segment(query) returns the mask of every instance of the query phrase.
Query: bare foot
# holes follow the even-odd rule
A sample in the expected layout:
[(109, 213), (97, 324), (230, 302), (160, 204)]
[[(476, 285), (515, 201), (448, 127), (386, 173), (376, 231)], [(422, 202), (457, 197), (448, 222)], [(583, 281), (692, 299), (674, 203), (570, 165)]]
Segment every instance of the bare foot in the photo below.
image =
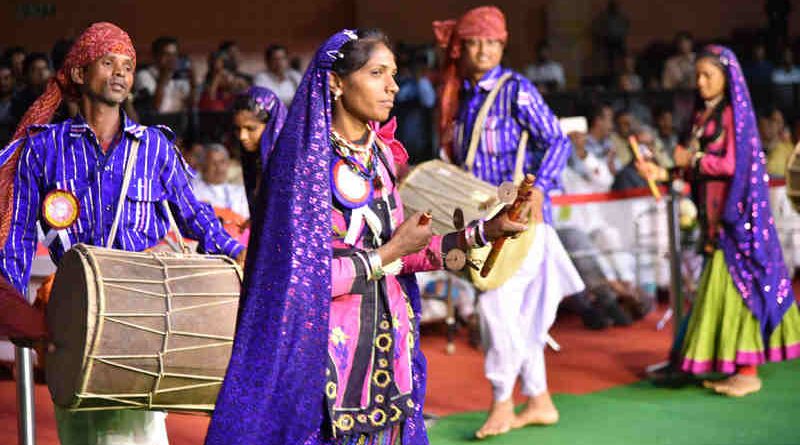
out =
[(705, 388), (712, 389), (717, 390), (715, 389), (719, 386), (723, 386), (727, 384), (727, 379), (723, 380), (703, 380), (702, 385)]
[(545, 392), (537, 396), (529, 398), (524, 409), (516, 416), (512, 425), (512, 429), (521, 428), (530, 425), (551, 425), (559, 422), (559, 413), (552, 401), (549, 392)]
[(761, 379), (757, 376), (736, 374), (720, 382), (714, 389), (717, 393), (733, 397), (742, 397), (752, 393), (758, 392), (761, 389), (762, 385)]
[(513, 403), (512, 399), (501, 401), (494, 401), (490, 409), (488, 417), (482, 427), (475, 433), (475, 437), (479, 439), (506, 433), (511, 429), (511, 425), (514, 419)]

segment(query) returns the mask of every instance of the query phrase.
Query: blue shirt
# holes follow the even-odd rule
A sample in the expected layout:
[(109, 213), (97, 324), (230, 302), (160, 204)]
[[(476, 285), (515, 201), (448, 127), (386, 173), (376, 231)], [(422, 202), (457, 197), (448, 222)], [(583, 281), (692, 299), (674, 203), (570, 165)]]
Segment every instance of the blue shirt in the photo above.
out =
[(488, 72), (474, 85), (465, 79), (460, 95), (459, 108), (455, 123), (454, 148), (455, 162), (464, 166), (471, 139), (472, 129), (479, 111), (490, 92), (505, 73), (511, 72), (512, 76), (502, 87), (488, 113), (477, 149), (472, 173), (477, 177), (494, 185), (513, 180), (517, 148), (523, 129), (529, 132), (523, 171), (536, 174), (535, 185), (544, 191), (546, 199), (544, 213), (545, 221), (550, 223), (548, 191), (560, 187), (560, 177), (571, 151), (571, 143), (561, 130), (558, 121), (533, 84), (521, 75), (498, 65)]
[[(17, 139), (0, 152), (0, 164), (5, 163), (17, 147), (22, 147), (14, 185), (14, 214), (6, 244), (0, 251), (0, 271), (16, 289), (24, 294), (29, 279), (31, 263), (37, 244), (36, 224), (41, 218), (41, 200), (53, 189), (68, 190), (77, 197), (80, 206), (78, 219), (65, 231), (71, 245), (82, 243), (98, 246), (106, 245), (121, 193), (125, 163), (134, 140), (140, 141), (137, 159), (123, 205), (114, 248), (129, 251), (141, 251), (157, 244), (169, 230), (169, 221), (162, 201), (167, 200), (182, 234), (199, 241), (201, 251), (237, 256), (243, 247), (224, 232), (211, 207), (195, 199), (190, 185), (191, 171), (173, 143), (169, 129), (140, 126), (123, 115), (123, 128), (120, 135), (105, 154), (101, 149), (96, 136), (81, 116), (57, 124), (31, 127), (28, 137)], [(51, 258), (57, 263), (66, 250), (60, 238), (56, 237), (49, 247)], [(46, 233), (51, 230), (42, 219), (41, 226)]]

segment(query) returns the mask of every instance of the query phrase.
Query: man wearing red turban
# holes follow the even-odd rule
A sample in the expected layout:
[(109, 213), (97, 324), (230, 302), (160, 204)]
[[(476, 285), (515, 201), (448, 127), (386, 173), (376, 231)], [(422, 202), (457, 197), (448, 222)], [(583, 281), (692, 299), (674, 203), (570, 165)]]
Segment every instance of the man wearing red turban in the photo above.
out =
[[(135, 49), (129, 36), (117, 26), (104, 22), (91, 25), (77, 40), (69, 52), (63, 66), (23, 117), (11, 143), (0, 154), (0, 274), (18, 293), (25, 295), (37, 241), (37, 223), (45, 233), (44, 242), (56, 264), (71, 246), (80, 243), (129, 251), (142, 251), (155, 245), (163, 238), (170, 224), (162, 203), (167, 202), (182, 232), (200, 242), (202, 251), (243, 258), (244, 248), (224, 232), (212, 209), (195, 198), (190, 185), (191, 173), (173, 143), (174, 136), (169, 129), (140, 126), (127, 117), (120, 107), (130, 94), (136, 62)], [(121, 410), (72, 412), (57, 406), (56, 413), (60, 442), (66, 445), (124, 444), (129, 445), (159, 445), (168, 443), (163, 413), (140, 410)], [(47, 124), (65, 96), (78, 101), (80, 114), (59, 124)], [(15, 328), (14, 336), (33, 338), (43, 336), (40, 324), (29, 324)], [(131, 160), (129, 187), (123, 190), (123, 173)], [(0, 285), (0, 295), (5, 300), (15, 293)], [(28, 311), (21, 311), (21, 316), (28, 317)]]
[[(531, 201), (533, 228), (529, 250), (519, 255), (519, 270), (498, 288), (484, 292), (480, 298), (479, 308), (486, 345), (486, 376), (492, 385), (494, 400), (485, 424), (475, 433), (478, 438), (501, 434), (524, 425), (557, 423), (559, 416), (547, 390), (543, 349), (560, 300), (565, 296), (582, 290), (584, 286), (551, 225), (549, 191), (559, 186), (559, 179), (571, 149), (569, 141), (561, 131), (558, 122), (533, 85), (521, 75), (500, 65), (508, 35), (505, 17), (497, 7), (485, 6), (470, 10), (457, 20), (434, 22), (433, 27), (439, 45), (444, 51), (439, 125), (442, 157), (466, 169), (480, 179), (495, 185), (508, 181), (519, 183), (526, 173), (536, 175)], [(522, 381), (522, 392), (528, 399), (525, 409), (518, 415), (514, 415), (512, 395), (517, 378)]]

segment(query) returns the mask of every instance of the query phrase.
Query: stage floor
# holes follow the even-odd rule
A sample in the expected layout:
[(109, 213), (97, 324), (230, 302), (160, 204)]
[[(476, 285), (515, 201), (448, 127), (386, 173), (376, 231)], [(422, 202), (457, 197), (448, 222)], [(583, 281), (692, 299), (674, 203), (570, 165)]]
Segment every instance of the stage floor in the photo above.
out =
[[(547, 351), (548, 380), (561, 416), (559, 426), (518, 430), (486, 442), (508, 445), (538, 443), (590, 443), (594, 445), (641, 443), (660, 445), (704, 444), (798, 444), (800, 435), (798, 395), (800, 391), (800, 360), (763, 366), (764, 388), (760, 393), (741, 399), (732, 399), (715, 395), (697, 385), (676, 389), (659, 388), (641, 380), (643, 370), (647, 365), (663, 360), (670, 343), (671, 325), (659, 332), (655, 328), (663, 308), (630, 328), (614, 328), (600, 332), (585, 330), (576, 316), (561, 317), (550, 334), (562, 345), (562, 352)], [(429, 361), (429, 378), (426, 411), (443, 417), (430, 430), (431, 444), (442, 445), (474, 443), (471, 435), (482, 424), (490, 399), (490, 390), (483, 376), (483, 362), (481, 353), (467, 345), (465, 332), (459, 335), (455, 355), (444, 354), (445, 340), (441, 334), (429, 333), (423, 338), (423, 346)], [(208, 416), (169, 414), (167, 424), (171, 445), (201, 445), (208, 425)], [(0, 381), (0, 444), (16, 444), (15, 382), (8, 380)], [(52, 406), (46, 387), (36, 385), (37, 444), (42, 445), (58, 445)]]

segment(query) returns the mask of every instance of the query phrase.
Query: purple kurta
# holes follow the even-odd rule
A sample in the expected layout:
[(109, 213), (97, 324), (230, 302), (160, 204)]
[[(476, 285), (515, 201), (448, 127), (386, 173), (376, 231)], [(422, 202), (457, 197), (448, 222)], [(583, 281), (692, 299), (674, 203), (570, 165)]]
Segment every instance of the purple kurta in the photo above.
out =
[(523, 130), (528, 130), (529, 136), (523, 171), (537, 175), (535, 185), (543, 190), (546, 196), (544, 214), (545, 222), (551, 223), (549, 193), (551, 189), (560, 188), (560, 177), (571, 152), (571, 144), (560, 128), (558, 121), (533, 84), (521, 75), (499, 65), (488, 72), (474, 86), (465, 79), (460, 95), (459, 107), (454, 126), (454, 163), (464, 165), (471, 139), (472, 132), (478, 112), (499, 79), (506, 73), (511, 72), (512, 76), (502, 87), (488, 113), (477, 149), (472, 172), (478, 178), (496, 185), (513, 179), (517, 148)]

